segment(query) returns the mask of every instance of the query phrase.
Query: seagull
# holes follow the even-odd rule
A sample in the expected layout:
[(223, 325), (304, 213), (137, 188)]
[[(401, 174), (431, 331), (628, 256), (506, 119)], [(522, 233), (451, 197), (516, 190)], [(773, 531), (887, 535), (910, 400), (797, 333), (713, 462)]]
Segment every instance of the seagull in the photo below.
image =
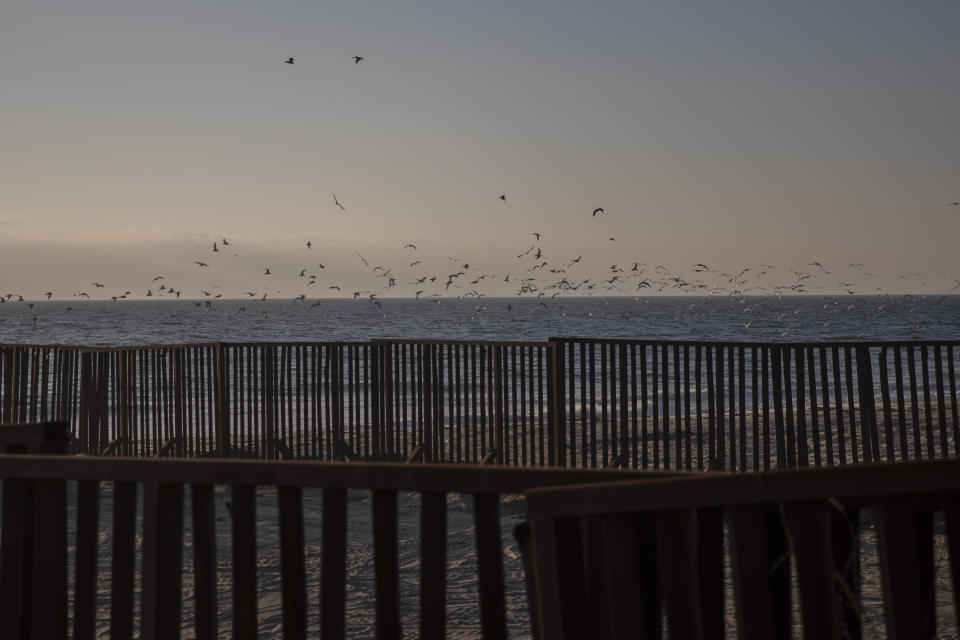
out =
[(960, 201), (956, 202), (947, 203), (949, 204), (946, 206), (960, 206)]
[(540, 239), (540, 236), (541, 234), (537, 232), (533, 232), (532, 235), (534, 235), (537, 241), (541, 240)]
[(406, 248), (411, 248), (415, 250), (417, 250), (417, 247), (413, 244), (407, 244), (403, 247)]
[(217, 248), (217, 244), (215, 241), (213, 244), (212, 250), (213, 252), (217, 252), (220, 250)]
[(364, 265), (368, 266), (368, 262), (359, 252), (355, 251), (355, 254), (358, 255), (358, 256), (363, 263)]
[(308, 240), (307, 242), (306, 240), (306, 246), (309, 250), (310, 249), (312, 248), (312, 242)]
[(353, 56), (353, 58), (355, 62), (355, 64), (357, 64), (362, 60), (364, 60), (365, 59), (361, 56)]
[(228, 241), (224, 238), (222, 238), (221, 243), (224, 246), (230, 246)]
[(597, 208), (592, 211), (592, 217), (594, 217), (601, 213), (604, 213), (604, 208), (600, 207)]
[(204, 267), (208, 267), (210, 266), (206, 263), (198, 261), (196, 261), (192, 262), (202, 268)]
[(97, 282), (90, 283), (97, 288), (102, 288), (105, 286), (101, 283)]
[(335, 194), (332, 193), (333, 199), (335, 204), (343, 210), (347, 210), (343, 206), (338, 200)]
[(271, 275), (271, 272), (268, 266), (265, 270), (264, 275)]
[(284, 62), (287, 64), (294, 64), (294, 59), (295, 58), (291, 57), (289, 59)]

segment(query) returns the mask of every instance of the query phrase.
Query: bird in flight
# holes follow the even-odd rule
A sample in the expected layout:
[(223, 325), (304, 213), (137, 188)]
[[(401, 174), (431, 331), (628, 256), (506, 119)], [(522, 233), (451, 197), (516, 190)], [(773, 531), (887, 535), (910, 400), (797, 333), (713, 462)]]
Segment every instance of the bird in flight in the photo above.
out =
[(307, 242), (306, 240), (306, 246), (309, 250), (310, 249), (312, 248), (312, 242), (308, 240)]
[(413, 244), (407, 244), (403, 247), (406, 248), (411, 248), (415, 250), (417, 250), (417, 247)]
[(102, 288), (105, 286), (101, 283), (97, 282), (90, 283), (97, 288)]
[(345, 211), (346, 210), (344, 206), (339, 202), (335, 194), (332, 193), (333, 199), (335, 204), (343, 210)]
[(195, 264), (202, 268), (204, 267), (208, 267), (210, 266), (206, 263), (198, 261), (194, 261), (194, 265)]
[(357, 64), (361, 61), (364, 60), (364, 57), (360, 56), (353, 56), (353, 58), (355, 62), (355, 64)]
[(284, 62), (287, 64), (294, 64), (294, 59), (295, 58), (291, 57), (289, 59)]
[(947, 203), (949, 204), (946, 206), (960, 206), (960, 201), (956, 202)]
[(537, 232), (533, 232), (532, 235), (534, 235), (537, 241), (541, 240), (540, 239), (540, 236), (541, 234)]
[(501, 194), (499, 197), (499, 199), (503, 201), (505, 203), (507, 198), (505, 194)]
[(269, 267), (266, 267), (265, 270), (264, 275), (271, 275), (271, 271), (270, 271)]
[(220, 250), (217, 248), (217, 244), (215, 241), (213, 244), (212, 250), (213, 252), (217, 252)]
[(604, 208), (600, 207), (597, 208), (592, 211), (592, 217), (595, 217), (599, 214), (604, 213)]

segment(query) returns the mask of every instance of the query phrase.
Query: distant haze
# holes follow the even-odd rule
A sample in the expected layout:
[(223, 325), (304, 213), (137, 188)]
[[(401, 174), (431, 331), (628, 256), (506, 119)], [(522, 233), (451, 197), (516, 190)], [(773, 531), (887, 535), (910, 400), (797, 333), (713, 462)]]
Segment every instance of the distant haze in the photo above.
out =
[[(681, 2), (327, 2), (135, 3), (10, 0), (4, 6), (0, 40), (0, 295), (75, 297), (144, 296), (158, 274), (191, 299), (214, 290), (232, 298), (250, 291), (273, 297), (375, 295), (513, 295), (531, 277), (526, 295), (564, 293), (559, 281), (604, 283), (623, 268), (622, 278), (576, 295), (652, 293), (684, 293), (771, 292), (803, 282), (807, 292), (959, 292), (958, 239), (960, 187), (960, 4), (953, 2)], [(758, 279), (730, 281), (725, 275), (764, 264), (777, 267)], [(444, 282), (465, 263), (471, 267), (447, 289)], [(538, 246), (543, 259), (516, 256)], [(647, 272), (626, 278), (635, 262)], [(649, 276), (656, 286), (636, 289)]]

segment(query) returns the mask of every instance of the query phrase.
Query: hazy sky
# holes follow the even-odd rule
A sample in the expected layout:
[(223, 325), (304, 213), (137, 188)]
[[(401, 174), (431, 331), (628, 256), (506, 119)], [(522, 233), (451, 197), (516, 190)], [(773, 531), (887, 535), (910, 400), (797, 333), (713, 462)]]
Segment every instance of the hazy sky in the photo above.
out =
[[(570, 281), (607, 276), (610, 265), (661, 264), (673, 273), (688, 274), (694, 262), (732, 272), (762, 263), (776, 265), (780, 283), (817, 260), (834, 274), (819, 277), (822, 287), (853, 280), (862, 289), (950, 291), (960, 276), (958, 249), (960, 181), (960, 2), (457, 2), (445, 1), (371, 2), (131, 2), (6, 0), (0, 22), (0, 290), (33, 298), (50, 289), (64, 299), (81, 290), (102, 297), (126, 290), (142, 293), (160, 273), (190, 297), (216, 286), (231, 296), (249, 289), (291, 296), (337, 294), (326, 286), (381, 291), (373, 266), (391, 267), (399, 282), (389, 295), (413, 295), (415, 278), (438, 273), (442, 282), (461, 257), (475, 273), (498, 274), (488, 293), (512, 294), (532, 261), (517, 258), (541, 232), (540, 249), (554, 267), (582, 256)], [(318, 275), (317, 284), (306, 290), (300, 269)], [(214, 255), (211, 244), (225, 236), (232, 246)]]

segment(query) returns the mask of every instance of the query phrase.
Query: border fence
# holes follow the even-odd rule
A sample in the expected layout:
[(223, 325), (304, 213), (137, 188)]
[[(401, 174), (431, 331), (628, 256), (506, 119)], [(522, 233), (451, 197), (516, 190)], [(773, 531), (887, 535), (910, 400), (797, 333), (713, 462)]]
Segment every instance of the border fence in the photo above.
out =
[(542, 342), (376, 340), (368, 342), (222, 343), (105, 348), (52, 345), (0, 345), (0, 423), (65, 420), (80, 453), (102, 455), (448, 462), (540, 466), (750, 470), (944, 458), (960, 455), (955, 361), (960, 341), (908, 341), (820, 343), (753, 343), (553, 338)]

